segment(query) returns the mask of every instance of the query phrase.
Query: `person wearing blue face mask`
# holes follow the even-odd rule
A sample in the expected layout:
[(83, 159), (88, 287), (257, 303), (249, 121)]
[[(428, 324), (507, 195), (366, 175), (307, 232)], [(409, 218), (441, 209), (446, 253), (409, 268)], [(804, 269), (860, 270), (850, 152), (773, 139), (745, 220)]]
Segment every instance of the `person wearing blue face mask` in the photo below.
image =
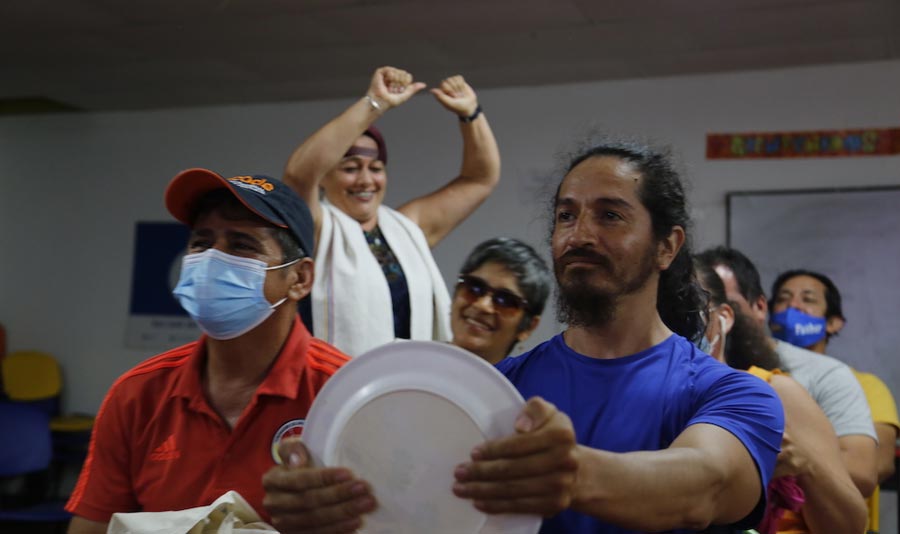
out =
[[(770, 328), (775, 338), (823, 355), (831, 338), (837, 335), (846, 323), (842, 308), (842, 300), (839, 290), (831, 279), (822, 273), (808, 270), (790, 270), (780, 274), (772, 285), (772, 297), (769, 301)], [(889, 389), (878, 376), (852, 369), (862, 387), (868, 401), (879, 442), (877, 454), (878, 479), (879, 483), (891, 477), (895, 469), (895, 445), (900, 427), (895, 400)], [(867, 532), (879, 532), (879, 487), (866, 501), (869, 509)]]
[[(837, 334), (844, 324), (844, 317), (840, 310), (840, 296), (831, 280), (817, 273), (803, 270), (795, 270), (782, 273), (775, 280), (769, 302), (770, 321), (769, 326), (774, 338), (824, 355), (828, 338)], [(826, 316), (827, 310), (831, 310), (831, 314)]]
[[(313, 281), (313, 220), (305, 203), (287, 185), (266, 176), (238, 176), (227, 179), (207, 169), (190, 169), (179, 173), (165, 190), (166, 207), (175, 218), (192, 229), (174, 296), (204, 332), (199, 340), (151, 358), (126, 373), (113, 384), (97, 415), (88, 458), (66, 508), (75, 515), (68, 530), (72, 534), (104, 533), (113, 512), (168, 511), (207, 505), (229, 490), (237, 490), (264, 519), (262, 475), (281, 461), (276, 452), (282, 438), (300, 435), (309, 406), (326, 381), (350, 358), (326, 342), (313, 338), (297, 316), (297, 303), (309, 294)], [(363, 505), (372, 499), (363, 491)]]

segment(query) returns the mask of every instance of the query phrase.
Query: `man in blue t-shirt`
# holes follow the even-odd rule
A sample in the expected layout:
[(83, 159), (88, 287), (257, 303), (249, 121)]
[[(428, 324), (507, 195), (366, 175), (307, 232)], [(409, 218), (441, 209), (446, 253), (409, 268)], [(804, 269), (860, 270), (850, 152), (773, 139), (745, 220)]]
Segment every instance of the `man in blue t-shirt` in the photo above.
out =
[[(761, 380), (718, 363), (688, 342), (703, 333), (706, 302), (693, 277), (688, 234), (689, 220), (680, 179), (665, 156), (646, 147), (614, 142), (592, 148), (574, 158), (557, 190), (551, 240), (554, 269), (558, 284), (557, 318), (568, 326), (565, 331), (520, 357), (508, 358), (496, 365), (529, 400), (529, 409), (540, 403), (551, 424), (555, 409), (569, 416), (579, 446), (567, 456), (562, 423), (541, 433), (541, 421), (530, 421), (531, 430), (481, 446), (474, 461), (458, 469), (456, 495), (472, 499), (485, 512), (560, 512), (544, 521), (542, 533), (610, 533), (701, 530), (713, 525), (755, 526), (765, 507), (765, 488), (773, 472), (783, 429), (783, 410), (774, 392)], [(571, 458), (578, 468), (570, 487), (554, 476), (553, 462), (565, 466)], [(547, 443), (543, 451), (534, 444)]]
[[(689, 220), (681, 181), (666, 157), (645, 147), (626, 144), (597, 145), (574, 159), (556, 192), (551, 249), (559, 292), (557, 313), (567, 330), (528, 353), (501, 361), (497, 366), (529, 400), (517, 419), (515, 435), (481, 444), (472, 451), (471, 460), (456, 467), (454, 493), (486, 513), (523, 513), (544, 515), (543, 533), (582, 534), (704, 530), (710, 525), (755, 526), (765, 507), (765, 489), (773, 471), (784, 425), (781, 403), (766, 382), (718, 363), (688, 342), (703, 335), (706, 301), (693, 276), (688, 234)], [(269, 512), (280, 531), (352, 532), (362, 524), (361, 516), (375, 506), (368, 484), (339, 468), (286, 468), (272, 470), (264, 479)], [(304, 467), (305, 450), (281, 451), (296, 458), (290, 465)]]

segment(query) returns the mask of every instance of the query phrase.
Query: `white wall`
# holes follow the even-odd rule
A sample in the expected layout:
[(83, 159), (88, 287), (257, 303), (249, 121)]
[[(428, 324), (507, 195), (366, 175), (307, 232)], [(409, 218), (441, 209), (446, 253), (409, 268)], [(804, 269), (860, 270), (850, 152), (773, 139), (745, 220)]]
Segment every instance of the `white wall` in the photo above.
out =
[[(10, 350), (32, 348), (53, 352), (64, 365), (68, 410), (95, 411), (114, 378), (150, 354), (125, 348), (123, 342), (130, 287), (134, 222), (170, 219), (162, 203), (163, 187), (179, 169), (202, 165), (226, 174), (261, 173), (279, 176), (283, 162), (296, 143), (350, 102), (335, 101), (141, 112), (0, 118), (0, 299), (0, 321), (7, 326)], [(502, 234), (526, 239), (545, 252), (544, 203), (557, 149), (568, 147), (585, 128), (597, 124), (611, 131), (647, 135), (675, 146), (691, 178), (699, 246), (718, 244), (725, 239), (724, 195), (727, 191), (900, 184), (900, 157), (745, 161), (705, 161), (705, 135), (710, 132), (892, 127), (900, 125), (900, 61), (867, 64), (745, 73), (482, 91), (479, 96), (501, 144), (504, 177), (495, 195), (434, 252), (448, 281), (469, 249), (482, 239)], [(380, 123), (388, 142), (390, 165), (389, 206), (434, 189), (458, 171), (460, 146), (455, 119), (425, 94), (384, 117)], [(557, 330), (550, 311), (535, 339), (544, 339)]]

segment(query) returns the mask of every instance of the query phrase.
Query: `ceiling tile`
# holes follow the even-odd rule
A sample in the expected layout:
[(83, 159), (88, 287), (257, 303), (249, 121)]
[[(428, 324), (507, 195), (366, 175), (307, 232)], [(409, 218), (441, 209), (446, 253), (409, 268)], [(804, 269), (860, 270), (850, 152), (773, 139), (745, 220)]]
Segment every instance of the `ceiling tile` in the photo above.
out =
[(119, 24), (123, 21), (114, 13), (88, 0), (68, 0), (64, 1), (46, 0), (8, 0), (0, 3), (0, 34), (9, 32), (20, 35), (26, 35), (32, 31), (42, 32), (55, 29), (71, 30), (76, 29), (80, 30), (95, 29)]
[(630, 0), (623, 2), (584, 0), (158, 0), (13, 0), (0, 3), (0, 60), (4, 67), (4, 83), (0, 85), (0, 98), (45, 96), (94, 109), (123, 109), (352, 96), (364, 90), (374, 67), (386, 64), (400, 66), (432, 85), (448, 74), (462, 73), (478, 87), (523, 86), (598, 80), (900, 58), (900, 0)]

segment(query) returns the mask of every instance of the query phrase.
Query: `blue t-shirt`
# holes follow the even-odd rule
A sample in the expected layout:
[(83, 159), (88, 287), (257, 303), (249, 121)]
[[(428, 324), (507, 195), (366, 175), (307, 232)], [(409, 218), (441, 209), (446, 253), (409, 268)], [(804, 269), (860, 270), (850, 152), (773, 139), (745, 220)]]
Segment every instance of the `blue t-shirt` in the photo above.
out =
[[(760, 473), (761, 488), (766, 488), (772, 474), (780, 447), (784, 423), (781, 403), (774, 391), (763, 381), (747, 373), (734, 370), (703, 353), (683, 337), (673, 335), (658, 345), (633, 355), (612, 359), (591, 358), (575, 352), (566, 345), (562, 335), (558, 335), (523, 355), (504, 359), (496, 367), (513, 383), (525, 398), (539, 396), (552, 403), (572, 419), (578, 443), (593, 448), (616, 452), (665, 449), (689, 426), (698, 423), (713, 424), (729, 431), (741, 441), (753, 458)], [(636, 532), (605, 523), (590, 516), (568, 510), (544, 521), (540, 533), (591, 534), (622, 534)], [(763, 491), (761, 502), (752, 515), (762, 514), (765, 496)], [(747, 517), (748, 529), (762, 517)]]

